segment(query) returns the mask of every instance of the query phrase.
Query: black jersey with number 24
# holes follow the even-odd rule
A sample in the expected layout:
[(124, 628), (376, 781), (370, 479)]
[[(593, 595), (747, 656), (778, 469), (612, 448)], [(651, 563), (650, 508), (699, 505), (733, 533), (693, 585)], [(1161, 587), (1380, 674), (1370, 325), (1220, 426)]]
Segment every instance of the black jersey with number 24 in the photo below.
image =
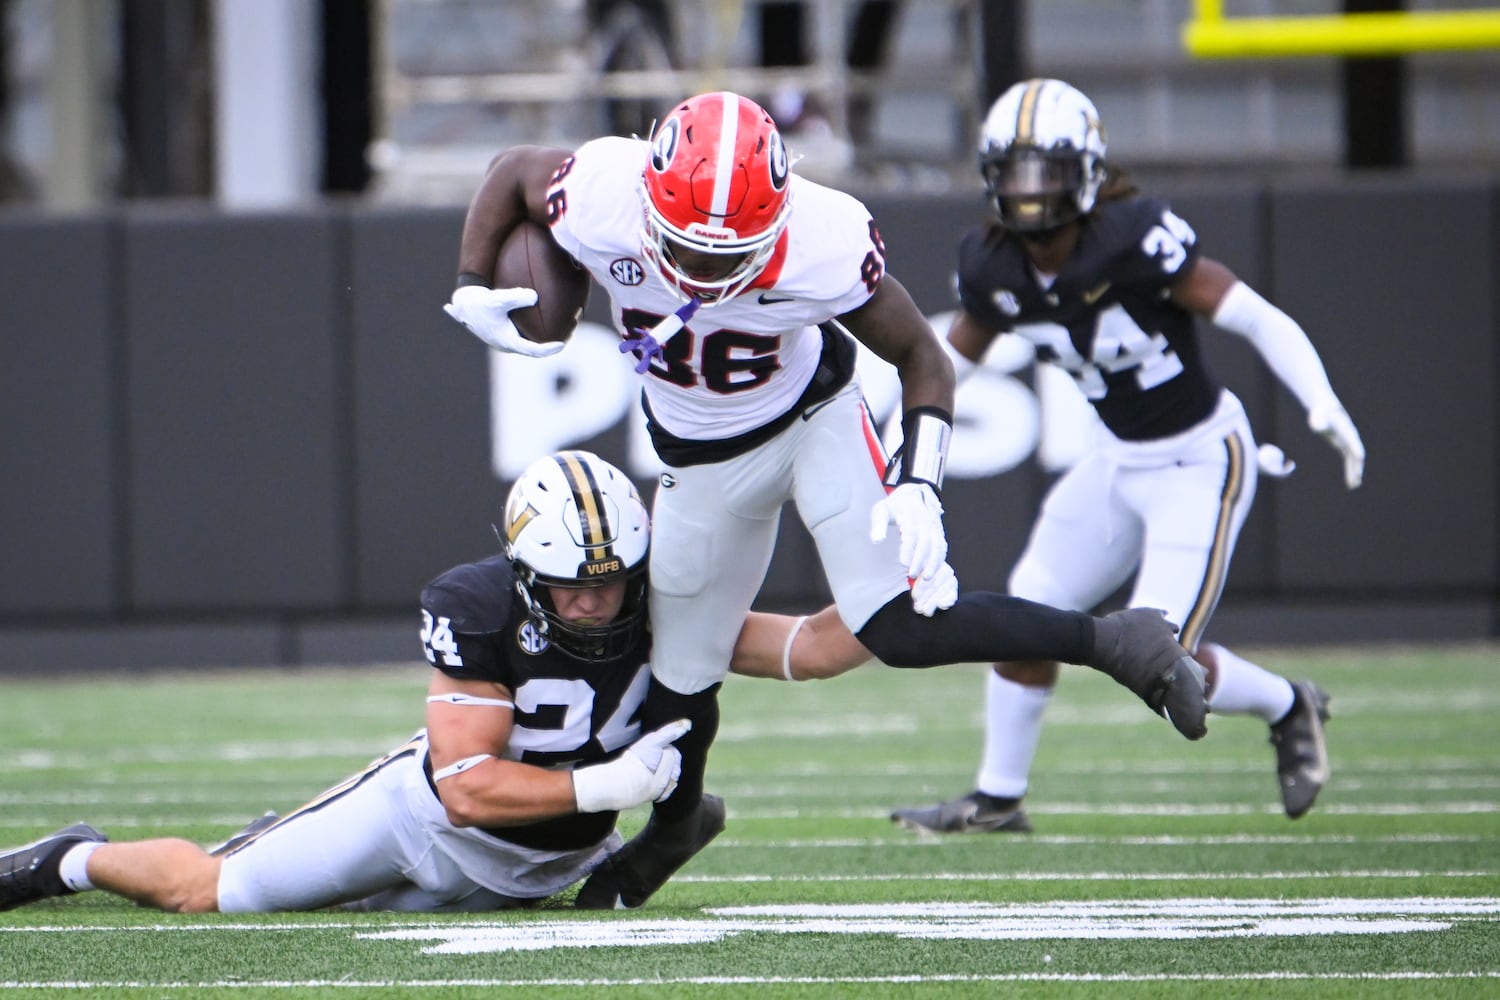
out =
[[(514, 723), (505, 758), (546, 767), (580, 766), (609, 760), (640, 736), (639, 712), (649, 684), (649, 633), (623, 656), (600, 662), (584, 662), (562, 653), (539, 634), (516, 590), (513, 569), (500, 555), (452, 568), (429, 583), (422, 592), (423, 646), (431, 666), (456, 679), (494, 682), (509, 688), (515, 704)], [(543, 848), (564, 849), (597, 842), (613, 828), (615, 812), (582, 814), (521, 826), (487, 831), (510, 841)]]

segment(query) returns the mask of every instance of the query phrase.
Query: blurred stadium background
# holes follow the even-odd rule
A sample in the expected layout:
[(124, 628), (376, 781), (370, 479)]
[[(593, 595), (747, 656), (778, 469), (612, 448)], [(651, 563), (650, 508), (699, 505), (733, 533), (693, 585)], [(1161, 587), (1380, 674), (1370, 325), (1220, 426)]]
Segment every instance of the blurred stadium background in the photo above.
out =
[[(484, 551), (517, 425), (537, 449), (579, 442), (650, 478), (621, 411), (583, 419), (580, 407), (621, 390), (596, 384), (582, 344), (541, 378), (547, 417), (517, 414), (518, 375), (442, 317), (463, 206), (490, 156), (513, 142), (575, 143), (607, 131), (640, 131), (678, 96), (720, 86), (751, 93), (778, 114), (803, 172), (866, 197), (892, 245), (892, 266), (931, 316), (951, 308), (948, 280), (956, 231), (983, 211), (971, 156), (975, 126), (992, 96), (1026, 75), (1062, 76), (1094, 97), (1109, 130), (1111, 155), (1174, 200), (1210, 249), (1304, 322), (1366, 438), (1371, 460), (1365, 488), (1345, 496), (1329, 454), (1302, 429), (1300, 412), (1240, 345), (1215, 343), (1213, 361), (1247, 401), (1260, 434), (1294, 451), (1303, 468), (1290, 482), (1264, 485), (1218, 620), (1223, 638), (1266, 643), (1500, 636), (1500, 38), (1500, 5), (1451, 0), (439, 0), (0, 0), (0, 315), (7, 317), (0, 380), (0, 567), (0, 670), (408, 659), (416, 652), (411, 606), (423, 580)], [(996, 424), (1044, 423), (1010, 458), (980, 455), (950, 491), (950, 528), (968, 585), (999, 586), (1057, 458), (1046, 450), (1049, 387), (1018, 358), (992, 361)], [(805, 535), (789, 519), (765, 599), (781, 606), (822, 600)]]

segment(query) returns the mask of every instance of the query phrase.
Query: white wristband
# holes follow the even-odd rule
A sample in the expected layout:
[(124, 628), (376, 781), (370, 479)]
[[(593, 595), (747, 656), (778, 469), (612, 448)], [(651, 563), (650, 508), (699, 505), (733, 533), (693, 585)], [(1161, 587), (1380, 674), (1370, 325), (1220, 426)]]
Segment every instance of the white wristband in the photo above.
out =
[(433, 779), (434, 783), (468, 770), (473, 766), (486, 760), (493, 759), (493, 754), (478, 754), (457, 761), (433, 773)]
[(431, 695), (426, 698), (427, 703), (446, 703), (461, 706), (487, 706), (509, 708), (515, 708), (514, 703), (509, 700), (488, 698), (470, 695), (459, 692), (453, 692), (437, 695)]
[(785, 641), (782, 660), (782, 671), (786, 680), (791, 681), (797, 680), (793, 673), (791, 659), (792, 650), (795, 638), (806, 621), (808, 616), (804, 615), (796, 619), (791, 628)]

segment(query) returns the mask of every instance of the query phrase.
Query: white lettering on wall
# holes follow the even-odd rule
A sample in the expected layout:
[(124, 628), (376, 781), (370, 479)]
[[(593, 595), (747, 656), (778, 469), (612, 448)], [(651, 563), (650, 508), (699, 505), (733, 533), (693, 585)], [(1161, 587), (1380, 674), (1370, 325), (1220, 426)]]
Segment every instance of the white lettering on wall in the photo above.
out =
[[(628, 359), (620, 355), (616, 332), (597, 323), (581, 322), (565, 351), (539, 360), (490, 351), (492, 469), (499, 481), (512, 482), (534, 458), (581, 443), (622, 424), (626, 428), (627, 455), (604, 456), (622, 464), (637, 481), (650, 481), (662, 468), (651, 447), (639, 403), (639, 386)], [(959, 387), (956, 397), (955, 430), (946, 472), (949, 478), (986, 478), (1013, 469), (1034, 454), (1049, 472), (1069, 467), (1087, 445), (1095, 418), (1091, 408), (1068, 375), (1045, 364), (1035, 371), (1035, 390), (1015, 376), (1033, 365), (1033, 347), (1021, 337), (1001, 336), (994, 344), (979, 369)], [(894, 369), (860, 344), (858, 366), (865, 395), (889, 450), (900, 444), (900, 384)], [(954, 313), (928, 317), (937, 336), (945, 335)]]

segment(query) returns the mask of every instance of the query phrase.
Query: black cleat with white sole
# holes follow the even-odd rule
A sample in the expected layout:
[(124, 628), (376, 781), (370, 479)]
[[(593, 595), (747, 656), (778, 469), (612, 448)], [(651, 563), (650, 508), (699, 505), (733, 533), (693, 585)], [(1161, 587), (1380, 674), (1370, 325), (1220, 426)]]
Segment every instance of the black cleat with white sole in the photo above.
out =
[(891, 820), (904, 828), (921, 833), (1030, 833), (1033, 827), (1021, 806), (1021, 798), (997, 797), (976, 790), (964, 796), (928, 807), (896, 810), (891, 813)]
[(76, 823), (33, 842), (0, 854), (0, 912), (40, 900), (74, 894), (63, 882), (59, 872), (61, 859), (71, 847), (84, 842), (106, 842), (108, 837), (86, 823)]
[(1324, 725), (1329, 719), (1329, 696), (1310, 681), (1292, 682), (1294, 697), (1293, 706), (1284, 718), (1270, 727), (1270, 741), (1276, 750), (1278, 779), (1286, 816), (1296, 820), (1310, 810), (1331, 773), (1325, 744)]
[(604, 861), (587, 879), (576, 897), (575, 906), (582, 909), (632, 909), (640, 906), (680, 868), (705, 847), (724, 829), (726, 812), (723, 798), (705, 793), (697, 807), (686, 819), (671, 824), (661, 823), (654, 812), (644, 828), (619, 850)]

